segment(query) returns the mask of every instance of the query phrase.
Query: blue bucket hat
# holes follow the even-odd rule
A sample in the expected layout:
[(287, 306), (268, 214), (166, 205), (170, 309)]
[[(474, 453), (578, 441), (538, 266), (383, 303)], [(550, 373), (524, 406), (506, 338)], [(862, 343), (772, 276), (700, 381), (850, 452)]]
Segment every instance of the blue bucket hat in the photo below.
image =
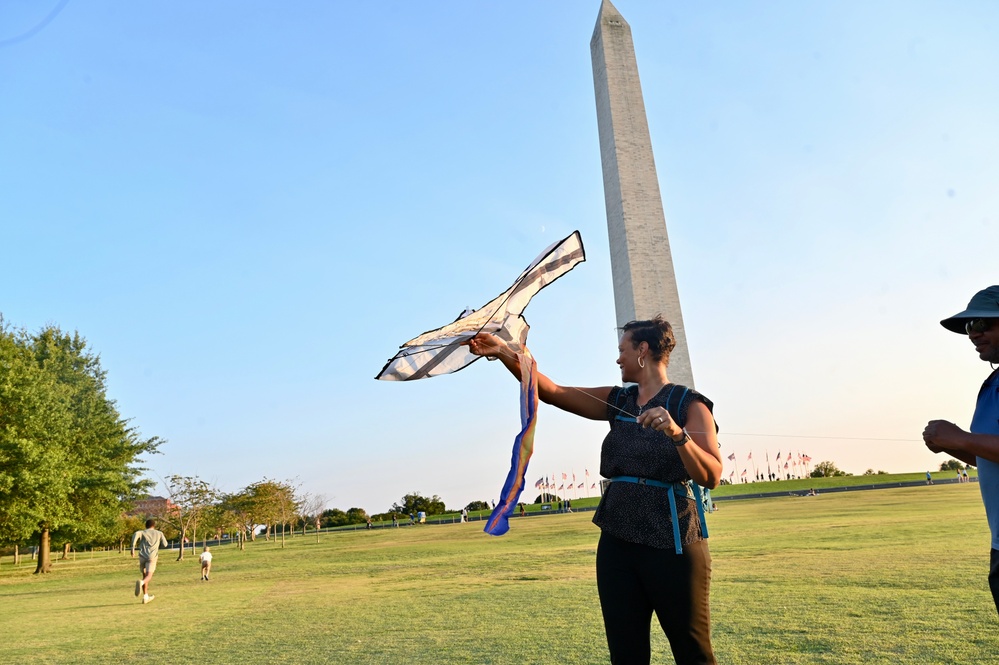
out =
[(999, 285), (993, 285), (975, 294), (965, 310), (941, 321), (941, 325), (949, 331), (965, 335), (965, 325), (970, 319), (985, 318), (999, 319)]

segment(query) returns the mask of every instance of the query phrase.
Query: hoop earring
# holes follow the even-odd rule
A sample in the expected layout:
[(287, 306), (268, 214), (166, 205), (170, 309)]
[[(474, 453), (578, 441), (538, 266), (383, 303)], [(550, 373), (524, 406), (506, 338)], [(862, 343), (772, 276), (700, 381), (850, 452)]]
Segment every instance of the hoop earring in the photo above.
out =
[(645, 367), (645, 363), (644, 365), (642, 357), (639, 357), (638, 362), (639, 366), (644, 369)]

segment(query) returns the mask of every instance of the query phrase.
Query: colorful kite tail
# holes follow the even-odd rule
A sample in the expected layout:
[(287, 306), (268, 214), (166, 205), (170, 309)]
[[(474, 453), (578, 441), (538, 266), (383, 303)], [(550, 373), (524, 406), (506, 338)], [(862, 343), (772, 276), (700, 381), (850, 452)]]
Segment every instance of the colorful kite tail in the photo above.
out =
[(522, 430), (515, 438), (512, 455), (511, 468), (504, 484), (499, 502), (492, 512), (484, 530), (488, 534), (497, 536), (505, 534), (509, 529), (508, 517), (514, 512), (525, 485), (525, 477), (529, 462), (532, 455), (537, 418), (538, 398), (536, 371), (536, 362), (527, 350), (518, 355), (522, 374), (521, 389), (521, 412)]

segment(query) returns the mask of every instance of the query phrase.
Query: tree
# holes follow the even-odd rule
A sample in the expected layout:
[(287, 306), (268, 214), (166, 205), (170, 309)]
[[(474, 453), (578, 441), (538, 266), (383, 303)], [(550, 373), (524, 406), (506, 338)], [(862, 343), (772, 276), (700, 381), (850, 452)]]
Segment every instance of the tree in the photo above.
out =
[(964, 468), (964, 465), (959, 461), (955, 459), (950, 459), (940, 464), (940, 471), (958, 471)]
[[(277, 483), (278, 489), (276, 496), (278, 516), (282, 525), (281, 534), (281, 547), (285, 548), (285, 535), (286, 527), (298, 521), (301, 505), (301, 500), (297, 497), (295, 487), (287, 482), (285, 483)], [(293, 530), (291, 535), (294, 536)]]
[(356, 507), (352, 507), (346, 511), (347, 524), (363, 524), (368, 521), (369, 517), (364, 509)]
[(265, 480), (249, 485), (245, 490), (250, 524), (251, 540), (255, 540), (253, 533), (256, 524), (263, 524), (266, 528), (264, 534), (265, 540), (269, 540), (272, 526), (277, 522), (279, 511), (278, 498), (279, 488), (276, 482)]
[(830, 461), (824, 461), (817, 464), (811, 473), (810, 476), (814, 478), (840, 476), (844, 476), (849, 475), (838, 469), (834, 463)]
[(125, 504), (143, 492), (152, 483), (140, 477), (144, 469), (136, 465), (143, 454), (155, 452), (161, 441), (156, 438), (145, 439), (118, 413), (115, 402), (106, 396), (106, 373), (79, 333), (68, 335), (52, 325), (34, 334), (11, 328), (0, 317), (0, 509), (0, 542), (18, 544), (34, 538), (40, 546), (36, 574), (51, 571), (50, 547), (52, 541), (73, 542), (114, 541)]
[(119, 552), (124, 552), (124, 545), (131, 542), (130, 540), (135, 532), (144, 529), (144, 521), (140, 516), (122, 514), (119, 519), (116, 536), (118, 549)]
[(319, 544), (319, 539), (322, 515), (328, 502), (326, 496), (322, 494), (306, 494), (302, 500), (303, 526), (303, 535), (305, 535), (305, 525), (310, 524), (314, 524), (316, 532), (316, 539)]
[(538, 494), (533, 502), (534, 504), (551, 503), (555, 503), (563, 500), (559, 495), (551, 493)]
[(242, 490), (241, 492), (223, 495), (219, 503), (218, 508), (222, 516), (221, 520), (224, 524), (235, 527), (240, 551), (245, 550), (245, 541), (247, 532), (253, 538), (254, 529), (251, 512), (252, 511), (251, 498), (247, 490)]
[[(255, 524), (266, 525), (265, 539), (268, 539), (273, 527), (279, 523), (283, 525), (291, 523), (297, 518), (299, 502), (295, 495), (295, 489), (290, 483), (271, 480), (265, 479), (249, 486), (242, 491), (239, 503), (247, 518), (248, 526), (251, 532), (251, 541), (253, 537), (252, 532)], [(284, 529), (282, 529), (282, 546), (284, 546)]]
[(221, 505), (222, 493), (217, 491), (213, 503), (203, 510), (198, 522), (202, 535), (202, 544), (206, 545), (210, 534), (213, 539), (222, 539), (223, 532), (226, 528), (232, 525), (234, 521), (230, 515), (226, 514)]
[(490, 505), (485, 501), (472, 501), (464, 508), (469, 512), (484, 510), (490, 510)]
[(322, 527), (326, 528), (342, 526), (348, 524), (346, 513), (340, 509), (334, 508), (323, 510), (320, 519), (320, 523)]
[(174, 475), (165, 478), (165, 485), (173, 505), (166, 513), (159, 516), (162, 521), (172, 524), (177, 527), (180, 533), (180, 543), (178, 561), (183, 560), (188, 531), (191, 530), (192, 555), (195, 547), (198, 520), (213, 504), (218, 499), (218, 492), (205, 481), (199, 478)]
[(365, 510), (361, 508), (353, 507), (345, 512), (336, 508), (327, 509), (323, 511), (320, 520), (321, 525), (326, 528), (366, 523), (368, 516)]
[(416, 513), (422, 511), (429, 515), (443, 514), (446, 510), (444, 502), (436, 494), (431, 498), (423, 497), (418, 492), (413, 492), (404, 496), (401, 504), (393, 504), (391, 510), (395, 512), (405, 514)]

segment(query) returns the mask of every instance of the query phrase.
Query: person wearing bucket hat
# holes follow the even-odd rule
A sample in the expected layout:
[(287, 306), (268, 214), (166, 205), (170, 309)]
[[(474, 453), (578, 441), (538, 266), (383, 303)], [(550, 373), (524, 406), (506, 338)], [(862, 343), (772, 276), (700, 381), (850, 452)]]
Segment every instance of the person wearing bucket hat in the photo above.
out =
[(936, 453), (946, 453), (966, 463), (977, 467), (981, 492), (991, 533), (990, 572), (988, 578), (990, 588), (996, 607), (999, 612), (999, 368), (992, 366), (999, 363), (999, 285), (994, 285), (976, 293), (964, 311), (941, 321), (941, 325), (947, 330), (968, 336), (981, 360), (989, 362), (993, 369), (979, 391), (975, 411), (968, 432), (948, 420), (931, 420), (923, 431), (924, 442), (928, 449)]

